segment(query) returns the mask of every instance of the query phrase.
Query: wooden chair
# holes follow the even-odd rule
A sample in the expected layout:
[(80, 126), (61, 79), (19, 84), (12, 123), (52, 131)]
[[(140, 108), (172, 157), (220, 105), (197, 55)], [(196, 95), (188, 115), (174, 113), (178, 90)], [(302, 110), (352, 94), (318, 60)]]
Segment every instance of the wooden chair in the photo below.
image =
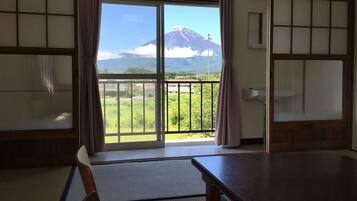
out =
[(87, 194), (88, 195), (93, 192), (98, 193), (97, 190), (95, 183), (95, 181), (91, 170), (91, 166), (89, 158), (85, 146), (81, 146), (76, 155), (76, 161), (84, 187)]
[(83, 201), (100, 201), (98, 196), (97, 192), (92, 192), (90, 193), (85, 197)]

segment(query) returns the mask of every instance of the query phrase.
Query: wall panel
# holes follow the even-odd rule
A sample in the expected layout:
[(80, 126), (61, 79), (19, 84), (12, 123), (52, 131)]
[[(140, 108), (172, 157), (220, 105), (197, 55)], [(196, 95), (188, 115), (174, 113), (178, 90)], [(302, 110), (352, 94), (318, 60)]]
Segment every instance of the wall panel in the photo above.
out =
[[(271, 74), (267, 77), (270, 86), (269, 97), (269, 107), (267, 118), (269, 122), (269, 151), (286, 151), (330, 149), (350, 148), (351, 140), (352, 76), (351, 76), (353, 61), (351, 57), (353, 50), (351, 43), (354, 39), (353, 34), (354, 25), (350, 19), (354, 16), (354, 1), (350, 0), (271, 0), (271, 16), (270, 27), (272, 31), (270, 41), (271, 48), (267, 56), (271, 61), (268, 67)], [(298, 61), (304, 62), (302, 66)]]
[(0, 46), (16, 46), (16, 16), (15, 14), (7, 13), (0, 13), (0, 23), (2, 26), (2, 28), (0, 30)]
[(22, 47), (46, 47), (46, 17), (41, 15), (25, 14), (20, 14), (19, 17), (19, 45)]
[(0, 24), (4, 27), (0, 28), (0, 98), (0, 158), (1, 156), (0, 168), (13, 168), (36, 167), (74, 164), (74, 156), (79, 143), (78, 129), (79, 125), (78, 110), (78, 75), (77, 21), (76, 0), (0, 0)]

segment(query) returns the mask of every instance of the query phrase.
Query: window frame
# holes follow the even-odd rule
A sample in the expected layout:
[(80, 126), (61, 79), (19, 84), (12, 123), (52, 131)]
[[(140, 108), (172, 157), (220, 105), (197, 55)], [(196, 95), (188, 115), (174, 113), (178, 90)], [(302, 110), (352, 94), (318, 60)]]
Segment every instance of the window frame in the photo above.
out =
[(157, 62), (157, 70), (155, 74), (98, 74), (98, 79), (141, 79), (149, 79), (156, 80), (157, 85), (156, 92), (158, 100), (156, 102), (156, 116), (159, 120), (159, 122), (156, 122), (157, 126), (157, 133), (157, 137), (158, 135), (157, 141), (141, 142), (130, 142), (120, 143), (106, 144), (107, 151), (108, 150), (137, 149), (138, 148), (148, 148), (165, 147), (165, 135), (166, 131), (165, 124), (165, 106), (166, 108), (165, 99), (165, 51), (164, 32), (165, 10), (164, 12), (165, 5), (191, 6), (210, 7), (219, 7), (219, 0), (209, 0), (201, 1), (181, 0), (151, 1), (135, 0), (131, 1), (125, 0), (103, 0), (101, 4), (113, 4), (145, 6), (152, 6), (157, 7), (156, 19), (157, 33), (156, 39), (157, 51), (156, 58)]

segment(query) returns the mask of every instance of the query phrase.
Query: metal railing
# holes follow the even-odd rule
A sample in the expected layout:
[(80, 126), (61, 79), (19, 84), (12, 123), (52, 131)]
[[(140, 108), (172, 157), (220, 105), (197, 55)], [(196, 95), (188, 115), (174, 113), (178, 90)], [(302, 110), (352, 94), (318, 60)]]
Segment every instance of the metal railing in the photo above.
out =
[[(165, 127), (165, 133), (169, 134), (172, 133), (194, 133), (215, 132), (215, 111), (217, 103), (216, 104), (218, 89), (219, 81), (166, 81), (165, 84), (165, 118), (166, 122)], [(177, 115), (177, 125), (172, 128), (170, 120), (173, 116)], [(187, 100), (182, 105), (183, 94), (187, 96)], [(184, 108), (189, 110), (186, 113), (185, 118), (182, 118)], [(169, 110), (177, 103), (177, 111)], [(170, 95), (177, 98), (173, 102)], [(187, 119), (185, 127), (183, 129), (184, 120)], [(193, 106), (194, 103), (197, 106)]]
[[(99, 80), (100, 93), (106, 136), (122, 136), (145, 135), (151, 135), (156, 134), (156, 121), (157, 107), (163, 107), (156, 104), (158, 87), (155, 81), (110, 80)], [(190, 133), (203, 133), (214, 132), (215, 128), (215, 118), (219, 81), (174, 80), (164, 82), (164, 111), (165, 133), (169, 134)]]

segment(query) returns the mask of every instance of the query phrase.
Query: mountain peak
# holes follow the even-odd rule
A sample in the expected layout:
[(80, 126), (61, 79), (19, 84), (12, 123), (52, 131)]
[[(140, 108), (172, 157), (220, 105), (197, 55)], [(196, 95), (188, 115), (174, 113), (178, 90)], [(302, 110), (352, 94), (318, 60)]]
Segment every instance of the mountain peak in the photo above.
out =
[[(190, 48), (194, 51), (203, 52), (208, 50), (206, 49), (209, 49), (214, 52), (214, 54), (220, 55), (221, 49), (220, 45), (219, 45), (204, 37), (187, 27), (179, 25), (180, 26), (174, 26), (170, 32), (169, 32), (164, 35), (165, 41), (165, 48), (169, 49), (180, 48)], [(143, 45), (143, 46), (150, 45), (148, 44), (156, 45), (156, 40), (153, 40)]]
[(166, 37), (169, 35), (175, 35), (173, 34), (179, 32), (180, 35), (177, 37), (181, 37), (188, 41), (196, 39), (202, 40), (206, 40), (205, 38), (196, 32), (187, 27), (179, 25), (173, 27), (171, 32), (165, 34), (165, 38)]
[(182, 25), (177, 25), (172, 27), (172, 31), (181, 31), (185, 29), (190, 29)]

